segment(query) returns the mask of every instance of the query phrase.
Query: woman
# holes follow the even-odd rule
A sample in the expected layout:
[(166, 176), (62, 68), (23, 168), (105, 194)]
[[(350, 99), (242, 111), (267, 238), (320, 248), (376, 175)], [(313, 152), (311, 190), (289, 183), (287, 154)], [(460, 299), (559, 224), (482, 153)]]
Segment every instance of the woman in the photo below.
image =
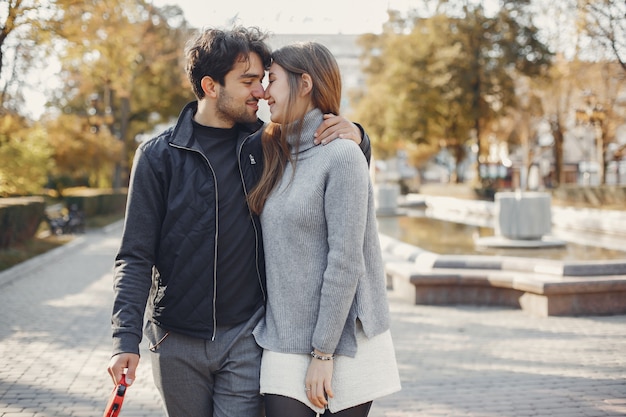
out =
[(358, 146), (353, 141), (341, 140), (315, 148), (312, 135), (325, 113), (339, 114), (342, 81), (336, 61), (326, 47), (315, 42), (286, 46), (274, 52), (265, 97), (271, 110), (271, 121), (262, 132), (265, 162), (262, 178), (249, 197), (252, 210), (261, 216), (267, 273), (267, 308), (265, 317), (254, 330), (255, 339), (264, 350), (261, 372), (261, 391), (265, 396), (267, 417), (310, 417), (318, 413), (324, 416), (363, 417), (368, 415), (372, 400), (401, 389), (389, 327), (389, 317), (385, 282), (367, 162)]

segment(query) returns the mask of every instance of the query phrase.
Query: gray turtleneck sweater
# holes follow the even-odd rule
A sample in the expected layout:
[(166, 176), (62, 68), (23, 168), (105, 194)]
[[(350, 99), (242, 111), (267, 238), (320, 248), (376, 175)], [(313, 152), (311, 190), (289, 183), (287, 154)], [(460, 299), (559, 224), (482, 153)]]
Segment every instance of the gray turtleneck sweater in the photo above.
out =
[(295, 172), (292, 164), (288, 164), (281, 180), (268, 198), (261, 216), (267, 276), (268, 297), (266, 315), (254, 331), (257, 342), (265, 349), (285, 353), (309, 353), (314, 347), (322, 352), (354, 356), (357, 349), (355, 336), (357, 319), (361, 321), (365, 333), (369, 338), (389, 329), (389, 316), (383, 265), (376, 223), (373, 192), (366, 160), (357, 144), (349, 140), (335, 140), (327, 145), (314, 146), (313, 134), (323, 119), (322, 112), (315, 108), (305, 116), (299, 147), (294, 146), (299, 138), (288, 138), (293, 150), (298, 150)]

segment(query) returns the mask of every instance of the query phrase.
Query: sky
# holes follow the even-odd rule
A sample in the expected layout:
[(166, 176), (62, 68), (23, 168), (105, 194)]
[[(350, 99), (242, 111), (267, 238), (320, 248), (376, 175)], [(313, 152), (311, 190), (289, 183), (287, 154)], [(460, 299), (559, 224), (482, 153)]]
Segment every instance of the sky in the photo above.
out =
[(181, 7), (188, 22), (193, 26), (199, 28), (210, 26), (229, 27), (233, 21), (244, 26), (256, 26), (274, 33), (357, 34), (372, 32), (380, 33), (383, 24), (387, 19), (387, 9), (406, 10), (417, 0), (311, 0), (307, 1), (289, 0), (227, 0), (202, 2), (198, 0), (152, 0), (154, 5), (160, 7), (167, 4), (175, 4)]

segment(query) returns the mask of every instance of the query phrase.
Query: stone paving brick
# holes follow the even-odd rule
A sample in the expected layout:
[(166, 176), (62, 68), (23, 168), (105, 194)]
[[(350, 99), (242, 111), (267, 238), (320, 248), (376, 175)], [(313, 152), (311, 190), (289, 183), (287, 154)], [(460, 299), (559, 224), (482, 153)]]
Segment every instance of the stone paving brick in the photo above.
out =
[[(370, 417), (609, 417), (626, 415), (626, 316), (533, 318), (518, 310), (498, 308), (417, 306), (407, 301), (408, 297), (391, 291), (389, 295), (392, 315), (392, 330), (404, 390), (374, 402)], [(106, 368), (110, 353), (110, 323), (113, 257), (119, 243), (118, 229), (89, 233), (74, 241), (70, 249), (26, 266), (12, 276), (0, 272), (0, 417), (76, 417), (101, 415), (112, 387)], [(163, 417), (158, 394), (153, 383), (146, 347), (142, 344), (142, 359), (135, 384), (128, 389), (122, 417)]]
[(622, 352), (626, 352), (626, 316), (583, 318), (537, 318), (528, 316), (518, 310), (469, 307), (450, 307), (416, 306), (406, 302), (404, 297), (391, 292), (392, 328), (403, 384), (403, 391), (374, 402), (370, 416), (374, 417), (441, 416), (557, 416), (580, 417), (588, 415), (611, 416), (614, 412), (606, 402), (626, 397), (626, 368)]

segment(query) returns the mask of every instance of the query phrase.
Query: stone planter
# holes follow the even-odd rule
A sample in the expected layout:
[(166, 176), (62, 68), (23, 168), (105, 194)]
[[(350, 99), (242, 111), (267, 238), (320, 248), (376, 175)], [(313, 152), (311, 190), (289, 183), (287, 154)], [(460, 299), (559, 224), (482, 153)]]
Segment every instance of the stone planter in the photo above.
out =
[(398, 211), (398, 198), (400, 194), (400, 188), (398, 184), (386, 184), (378, 184), (376, 188), (376, 210), (378, 215), (396, 215)]
[(508, 239), (519, 240), (541, 240), (543, 236), (550, 234), (552, 221), (551, 216), (551, 194), (543, 192), (499, 192), (495, 194), (494, 229), (494, 233)]

